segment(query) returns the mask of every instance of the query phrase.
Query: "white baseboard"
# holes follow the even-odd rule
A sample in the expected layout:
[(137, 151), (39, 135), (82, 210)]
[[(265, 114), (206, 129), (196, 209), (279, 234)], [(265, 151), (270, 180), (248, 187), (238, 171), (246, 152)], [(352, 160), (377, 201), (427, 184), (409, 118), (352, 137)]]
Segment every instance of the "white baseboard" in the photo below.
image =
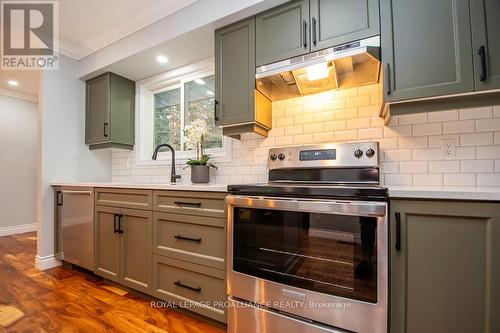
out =
[(45, 270), (59, 266), (62, 264), (61, 261), (57, 260), (54, 255), (45, 256), (41, 257), (37, 255), (36, 254), (35, 263), (35, 267), (39, 270)]
[(14, 226), (2, 227), (0, 229), (0, 236), (6, 236), (18, 234), (35, 231), (37, 230), (37, 225), (38, 224), (35, 223), (31, 224), (27, 224)]

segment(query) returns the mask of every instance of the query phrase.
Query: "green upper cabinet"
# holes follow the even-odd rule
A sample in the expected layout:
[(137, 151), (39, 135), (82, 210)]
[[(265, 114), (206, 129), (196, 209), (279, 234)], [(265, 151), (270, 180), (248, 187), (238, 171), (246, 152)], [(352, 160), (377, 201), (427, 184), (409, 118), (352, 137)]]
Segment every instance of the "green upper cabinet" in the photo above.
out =
[(500, 88), (500, 43), (499, 39), (500, 33), (500, 1), (496, 0), (470, 0), (471, 15), (474, 68), (475, 75), (474, 76), (476, 90), (487, 90)]
[(86, 83), (86, 132), (85, 143), (92, 149), (107, 148), (112, 147), (119, 148), (132, 149), (134, 144), (134, 121), (135, 99), (135, 83), (132, 81), (112, 73), (107, 73), (89, 80)]
[(382, 55), (384, 75), (384, 98), (386, 102), (434, 96), (455, 94), (474, 91), (474, 85), (472, 59), (471, 30), (468, 0), (381, 0), (381, 27)]
[(220, 29), (215, 32), (215, 122), (217, 126), (223, 127), (223, 135), (238, 137), (240, 133), (255, 132), (267, 136), (267, 130), (271, 128), (271, 102), (255, 89), (255, 18), (253, 17)]
[(299, 1), (293, 1), (260, 14), (256, 16), (256, 64), (259, 66), (302, 55), (310, 52), (309, 0), (301, 0)]
[(310, 0), (310, 13), (311, 19), (310, 23), (312, 31), (311, 38), (311, 50), (315, 51), (342, 44), (362, 39), (380, 34), (379, 9), (379, 4), (378, 0)]
[(500, 207), (499, 203), (433, 201), (391, 200), (390, 231), (390, 284), (391, 296), (390, 307), (391, 333), (469, 333), (474, 332), (491, 333), (500, 332), (500, 228)]

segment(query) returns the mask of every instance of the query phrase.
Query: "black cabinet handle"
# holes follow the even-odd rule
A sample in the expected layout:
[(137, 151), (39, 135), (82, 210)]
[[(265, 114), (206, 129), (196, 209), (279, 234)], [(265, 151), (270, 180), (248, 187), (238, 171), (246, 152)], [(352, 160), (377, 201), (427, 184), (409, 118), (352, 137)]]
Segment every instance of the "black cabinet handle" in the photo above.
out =
[(173, 237), (179, 240), (184, 240), (196, 242), (200, 243), (202, 240), (202, 238), (194, 238), (180, 235), (176, 235)]
[(56, 194), (56, 202), (57, 206), (62, 206), (63, 204), (63, 195), (62, 191), (57, 191)]
[(114, 214), (114, 222), (113, 220), (114, 233), (118, 233), (119, 231), (119, 223), (118, 218), (119, 218), (118, 214)]
[(401, 217), (399, 212), (397, 212), (395, 213), (396, 231), (396, 238), (395, 247), (397, 251), (401, 251)]
[(194, 291), (199, 293), (203, 289), (200, 287), (194, 287), (187, 285), (183, 283), (179, 280), (175, 282), (174, 283), (174, 284), (180, 287)]
[(487, 75), (486, 56), (486, 50), (484, 45), (479, 48), (478, 53), (480, 57), (481, 64), (481, 68), (480, 81), (484, 81), (487, 79)]
[(216, 123), (219, 119), (218, 115), (217, 114), (217, 107), (219, 103), (217, 100), (214, 100), (214, 120)]
[(188, 206), (201, 207), (202, 203), (200, 202), (187, 202), (175, 201), (174, 203), (175, 205), (184, 206)]
[(389, 95), (391, 94), (391, 68), (389, 63), (387, 63), (386, 66), (386, 74), (387, 80), (386, 78), (387, 86), (386, 94)]
[(108, 137), (109, 135), (108, 131), (109, 123), (107, 122), (104, 123), (103, 131), (104, 137)]
[(303, 22), (303, 45), (305, 49), (307, 46), (307, 23), (305, 19)]
[(315, 47), (317, 43), (316, 32), (316, 19), (314, 16), (312, 19), (312, 24), (313, 40), (313, 44)]
[(118, 228), (117, 232), (120, 234), (122, 234), (124, 232), (122, 228), (122, 222), (123, 214), (118, 214)]

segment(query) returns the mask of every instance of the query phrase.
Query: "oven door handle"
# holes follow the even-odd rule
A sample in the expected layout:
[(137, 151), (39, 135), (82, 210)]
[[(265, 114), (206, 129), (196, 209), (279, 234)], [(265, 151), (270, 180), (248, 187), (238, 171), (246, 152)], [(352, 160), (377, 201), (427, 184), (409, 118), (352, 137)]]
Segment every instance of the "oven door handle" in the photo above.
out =
[(385, 202), (370, 201), (348, 201), (336, 200), (304, 199), (282, 198), (268, 197), (246, 196), (230, 195), (226, 197), (226, 202), (230, 205), (243, 208), (254, 208), (289, 211), (298, 211), (314, 213), (335, 214), (357, 216), (368, 216), (381, 217), (386, 215), (387, 205)]

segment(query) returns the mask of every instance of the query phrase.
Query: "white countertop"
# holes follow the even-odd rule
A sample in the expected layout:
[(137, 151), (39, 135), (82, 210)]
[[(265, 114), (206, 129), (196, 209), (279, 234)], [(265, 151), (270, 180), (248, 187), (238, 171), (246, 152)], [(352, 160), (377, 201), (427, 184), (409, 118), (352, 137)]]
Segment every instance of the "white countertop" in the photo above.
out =
[[(448, 188), (396, 186), (388, 186), (389, 192), (389, 197), (394, 198), (423, 199), (458, 200), (500, 201), (500, 188)], [(108, 183), (98, 182), (94, 183), (76, 182), (52, 182), (52, 186), (94, 187), (107, 188), (123, 188), (140, 189), (163, 190), (197, 191), (218, 192), (227, 192), (227, 185), (223, 184), (154, 184), (115, 183)]]
[(94, 183), (76, 182), (52, 182), (51, 185), (54, 186), (82, 187), (114, 188), (146, 189), (157, 190), (169, 190), (192, 191), (222, 192), (227, 192), (227, 185), (219, 184), (174, 184), (176, 185), (168, 184), (145, 184), (123, 183), (110, 183), (98, 182)]
[(397, 186), (388, 186), (390, 198), (429, 199), (456, 200), (468, 200), (491, 201), (500, 201), (500, 188), (447, 188), (419, 187)]

